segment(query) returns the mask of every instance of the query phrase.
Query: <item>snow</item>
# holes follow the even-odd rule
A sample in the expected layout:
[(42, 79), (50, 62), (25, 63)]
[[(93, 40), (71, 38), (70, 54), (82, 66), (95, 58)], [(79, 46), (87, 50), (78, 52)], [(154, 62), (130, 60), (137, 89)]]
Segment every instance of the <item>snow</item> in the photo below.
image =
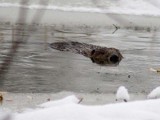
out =
[[(31, 110), (33, 111), (27, 111), (20, 113), (14, 113), (9, 117), (13, 120), (62, 120), (160, 120), (160, 99), (156, 99), (148, 100), (138, 101), (123, 103), (118, 103), (102, 105), (82, 105), (78, 103), (77, 103), (79, 99), (75, 97), (77, 96), (72, 95), (57, 101), (51, 101), (40, 105), (41, 107), (42, 108), (38, 108)], [(4, 118), (4, 115), (0, 114), (0, 119), (3, 120), (2, 117)]]
[(51, 101), (44, 103), (38, 106), (41, 107), (45, 107), (43, 108), (48, 107), (57, 106), (71, 103), (79, 103), (80, 99), (79, 99), (74, 95), (66, 97), (64, 99), (55, 101)]
[(12, 120), (12, 115), (9, 113), (5, 113), (1, 111), (0, 112), (0, 120)]
[(128, 91), (124, 86), (120, 86), (117, 91), (116, 96), (116, 100), (119, 101), (123, 101), (127, 102), (130, 98), (129, 93), (128, 95)]
[(149, 99), (153, 99), (160, 98), (160, 86), (156, 88), (151, 91), (147, 97)]
[[(35, 4), (36, 3), (29, 5), (21, 5), (18, 3), (8, 3), (4, 1), (5, 2), (0, 3), (0, 7), (19, 7), (33, 9), (45, 9), (62, 11), (69, 12), (83, 12), (102, 13), (110, 13), (121, 14), (140, 15), (147, 15), (156, 16), (160, 16), (160, 11), (159, 6), (160, 8), (160, 4), (159, 0), (121, 0), (113, 0), (103, 1), (101, 0), (96, 3), (98, 4), (94, 4), (92, 1), (86, 0), (79, 0), (75, 1), (70, 1), (68, 5), (63, 4), (63, 1), (60, 2), (62, 2), (62, 6), (60, 3), (49, 4), (48, 6)], [(101, 7), (98, 7), (99, 6)]]

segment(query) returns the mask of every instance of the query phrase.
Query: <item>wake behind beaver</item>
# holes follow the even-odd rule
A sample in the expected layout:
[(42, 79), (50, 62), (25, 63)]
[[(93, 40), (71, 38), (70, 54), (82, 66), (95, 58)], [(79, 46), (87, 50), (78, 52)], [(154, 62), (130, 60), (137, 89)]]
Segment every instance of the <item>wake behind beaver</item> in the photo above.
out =
[(103, 66), (107, 65), (111, 66), (112, 65), (114, 66), (119, 64), (123, 57), (119, 50), (115, 48), (110, 48), (99, 46), (94, 45), (90, 44), (82, 43), (71, 41), (67, 42), (55, 42), (50, 44), (50, 47), (57, 50), (62, 51), (68, 51), (73, 53), (80, 54), (86, 57), (90, 58), (93, 63), (96, 63), (100, 65), (105, 65)]

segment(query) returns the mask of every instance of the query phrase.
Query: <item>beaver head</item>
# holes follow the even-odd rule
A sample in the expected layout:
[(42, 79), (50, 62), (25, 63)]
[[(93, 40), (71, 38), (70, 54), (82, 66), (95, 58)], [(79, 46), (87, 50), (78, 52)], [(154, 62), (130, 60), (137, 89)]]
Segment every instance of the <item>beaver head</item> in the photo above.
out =
[(114, 48), (98, 48), (100, 49), (95, 49), (91, 51), (91, 55), (90, 57), (92, 61), (92, 62), (102, 65), (118, 65), (120, 61), (121, 61), (123, 57), (120, 52), (120, 51)]

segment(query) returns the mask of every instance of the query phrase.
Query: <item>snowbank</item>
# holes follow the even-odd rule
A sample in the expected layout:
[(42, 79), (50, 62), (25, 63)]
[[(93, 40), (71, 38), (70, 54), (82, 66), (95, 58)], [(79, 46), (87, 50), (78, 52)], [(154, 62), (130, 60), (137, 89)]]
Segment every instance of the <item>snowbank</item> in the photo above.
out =
[(68, 1), (66, 4), (63, 0), (59, 0), (59, 2), (53, 1), (55, 2), (51, 2), (51, 0), (47, 6), (44, 4), (40, 5), (37, 3), (33, 1), (29, 3), (26, 5), (21, 5), (20, 3), (16, 2), (6, 2), (4, 1), (0, 3), (0, 7), (7, 8), (19, 8), (38, 9), (43, 9), (56, 11), (56, 10), (60, 11), (69, 12), (75, 12), (94, 13), (111, 13), (120, 14), (139, 15), (145, 15), (156, 16), (160, 16), (160, 11), (159, 7), (160, 5), (160, 1), (158, 0), (150, 0), (146, 1), (142, 0), (116, 0), (98, 1), (86, 0)]
[[(160, 120), (160, 99), (151, 100), (139, 101), (124, 103), (120, 103), (95, 106), (83, 105), (79, 104), (74, 100), (78, 100), (75, 96), (71, 95), (73, 96), (68, 96), (67, 99), (65, 98), (61, 100), (55, 101), (54, 100), (54, 104), (50, 104), (50, 106), (47, 102), (47, 105), (43, 104), (42, 103), (43, 108), (38, 108), (31, 110), (33, 111), (28, 111), (21, 113), (16, 113), (12, 116), (13, 120), (61, 120)], [(61, 103), (65, 103), (66, 104), (61, 104)]]
[[(27, 19), (27, 23), (31, 23), (30, 22), (36, 13), (37, 10), (42, 13), (43, 17), (41, 21), (41, 24), (46, 24), (61, 25), (61, 24), (65, 25), (69, 25), (74, 26), (72, 25), (80, 26), (84, 25), (99, 26), (111, 26), (114, 24), (118, 25), (122, 27), (133, 27), (137, 26), (144, 27), (156, 27), (160, 26), (160, 21), (159, 23), (160, 15), (160, 8), (159, 10), (160, 2), (157, 0), (151, 0), (147, 1), (141, 0), (111, 0), (105, 1), (103, 0), (99, 1), (95, 1), (96, 3), (90, 0), (78, 0), (70, 1), (65, 3), (64, 0), (61, 0), (56, 3), (56, 1), (53, 2), (55, 3), (49, 3), (48, 7), (44, 5), (39, 5), (38, 3), (34, 3), (27, 5), (21, 5), (15, 1), (11, 2), (6, 2), (4, 1), (0, 3), (0, 18), (1, 18), (0, 22), (7, 22), (16, 23), (19, 15), (19, 8), (22, 8), (27, 9), (28, 15)], [(45, 10), (45, 14), (43, 16), (43, 10)], [(14, 15), (15, 16), (9, 15), (7, 14), (9, 13)]]

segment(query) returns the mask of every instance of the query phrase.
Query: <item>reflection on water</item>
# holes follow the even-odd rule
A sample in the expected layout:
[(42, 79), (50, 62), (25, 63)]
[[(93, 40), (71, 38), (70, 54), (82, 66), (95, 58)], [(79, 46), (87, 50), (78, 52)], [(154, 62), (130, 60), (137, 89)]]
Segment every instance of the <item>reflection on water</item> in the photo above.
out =
[[(18, 51), (8, 72), (4, 78), (0, 80), (0, 90), (12, 92), (52, 92), (67, 91), (97, 93), (111, 93), (115, 92), (118, 86), (122, 85), (126, 86), (129, 90), (129, 92), (133, 92), (146, 93), (155, 87), (160, 85), (160, 75), (156, 73), (149, 71), (149, 67), (160, 67), (160, 53), (159, 55), (160, 47), (160, 36), (159, 31), (151, 30), (150, 32), (143, 30), (139, 30), (139, 31), (123, 29), (118, 30), (115, 34), (112, 35), (113, 29), (88, 27), (80, 27), (50, 26), (46, 27), (42, 26), (38, 26), (38, 31), (31, 35), (27, 43), (21, 45)], [(57, 51), (50, 48), (49, 47), (48, 43), (51, 43), (55, 41), (70, 41), (68, 40), (83, 42), (97, 45), (101, 45), (109, 47), (115, 47), (121, 50), (124, 58), (118, 67), (103, 67), (92, 63), (89, 59), (84, 57), (84, 56), (72, 53)], [(12, 43), (12, 34), (13, 30), (11, 25), (0, 25), (0, 63), (4, 59)], [(26, 36), (29, 34), (25, 34)]]

